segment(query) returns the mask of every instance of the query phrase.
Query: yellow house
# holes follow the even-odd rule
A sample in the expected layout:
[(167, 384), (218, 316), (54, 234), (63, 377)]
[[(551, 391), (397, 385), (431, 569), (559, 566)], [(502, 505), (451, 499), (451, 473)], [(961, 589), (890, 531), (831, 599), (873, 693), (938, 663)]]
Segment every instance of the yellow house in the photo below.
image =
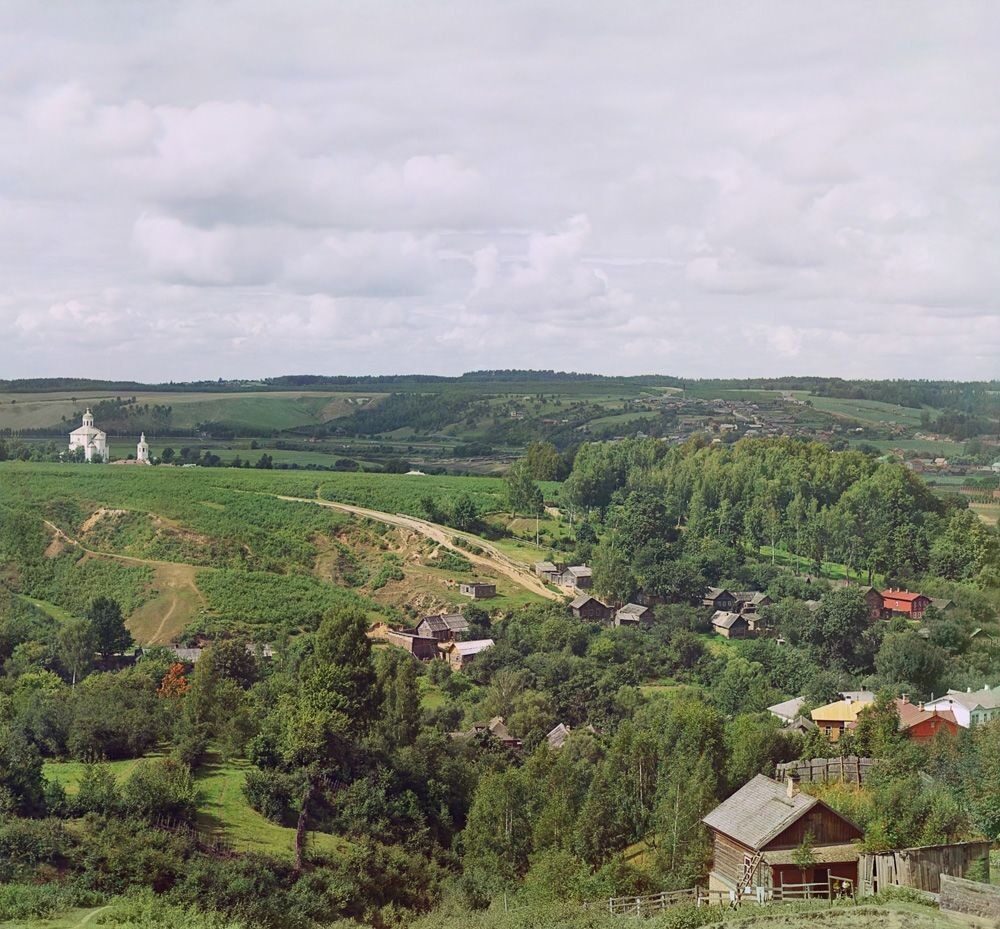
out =
[(847, 697), (843, 699), (812, 710), (811, 717), (818, 727), (827, 737), (832, 742), (837, 742), (844, 731), (855, 728), (859, 713), (874, 702), (869, 699), (856, 699), (852, 697)]

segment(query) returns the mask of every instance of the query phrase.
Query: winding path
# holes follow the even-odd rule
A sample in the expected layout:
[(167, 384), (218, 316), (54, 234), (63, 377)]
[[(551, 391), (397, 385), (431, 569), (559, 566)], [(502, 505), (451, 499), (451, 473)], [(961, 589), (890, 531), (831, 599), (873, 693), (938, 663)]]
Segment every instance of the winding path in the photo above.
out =
[[(526, 590), (550, 600), (563, 602), (563, 597), (548, 587), (526, 566), (512, 559), (490, 543), (477, 536), (404, 514), (393, 514), (339, 502), (274, 494), (267, 494), (283, 501), (306, 503), (338, 510), (361, 517), (417, 532), (444, 547), (461, 555), (473, 563), (497, 571)], [(477, 554), (455, 543), (454, 538), (462, 538), (485, 554)]]

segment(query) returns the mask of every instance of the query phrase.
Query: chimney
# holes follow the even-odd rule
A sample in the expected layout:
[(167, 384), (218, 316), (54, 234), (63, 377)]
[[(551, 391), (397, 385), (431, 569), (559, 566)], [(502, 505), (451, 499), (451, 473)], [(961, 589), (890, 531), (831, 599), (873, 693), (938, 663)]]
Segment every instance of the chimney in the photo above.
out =
[(798, 792), (798, 774), (790, 771), (787, 776), (786, 785), (786, 794), (789, 799), (793, 799)]
[(909, 704), (910, 700), (908, 694), (904, 693), (901, 696), (901, 701), (903, 705)]
[(844, 697), (845, 702), (849, 705), (853, 703), (853, 698), (849, 695), (848, 695)]
[(971, 693), (971, 686), (970, 686), (968, 687), (967, 688), (967, 693)]

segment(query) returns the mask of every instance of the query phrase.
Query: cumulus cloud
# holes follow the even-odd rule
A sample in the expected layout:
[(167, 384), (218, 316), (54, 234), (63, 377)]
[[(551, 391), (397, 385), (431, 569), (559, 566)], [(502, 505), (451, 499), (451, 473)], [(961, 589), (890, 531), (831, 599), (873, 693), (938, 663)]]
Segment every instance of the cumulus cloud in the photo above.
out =
[(603, 371), (745, 376), (807, 371), (855, 376), (996, 377), (999, 348), (1000, 116), (997, 7), (983, 0), (965, 6), (962, 17), (928, 0), (899, 11), (856, 2), (834, 8), (766, 2), (749, 8), (675, 7), (628, 1), (614, 9), (590, 1), (545, 11), (526, 1), (409, 9), (385, 0), (358, 5), (281, 7), (258, 0), (123, 6), (112, 19), (96, 0), (53, 9), (17, 0), (0, 10), (0, 49), (7, 79), (0, 88), (0, 319), (9, 335), (0, 349), (5, 374), (26, 376), (78, 374), (82, 349), (100, 349), (108, 376), (163, 378), (257, 375), (304, 369), (335, 372), (418, 370), (452, 373), (474, 367), (537, 366)]

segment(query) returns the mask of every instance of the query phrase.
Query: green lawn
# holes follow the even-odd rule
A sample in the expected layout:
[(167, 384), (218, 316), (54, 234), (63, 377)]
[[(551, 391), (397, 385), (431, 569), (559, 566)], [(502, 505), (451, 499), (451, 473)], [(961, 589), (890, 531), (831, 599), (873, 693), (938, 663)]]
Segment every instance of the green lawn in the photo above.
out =
[(67, 610), (57, 605), (44, 600), (34, 598), (24, 594), (18, 595), (24, 600), (31, 603), (53, 618), (60, 622), (65, 622), (72, 618), (72, 614)]
[[(195, 780), (204, 797), (199, 810), (198, 821), (202, 827), (224, 838), (237, 849), (291, 857), (294, 852), (295, 829), (274, 824), (250, 807), (241, 791), (250, 764), (244, 760), (224, 761), (214, 753), (196, 773)], [(81, 761), (45, 762), (43, 773), (46, 779), (60, 783), (70, 796), (77, 792), (86, 766)], [(316, 850), (328, 853), (342, 852), (346, 845), (344, 839), (320, 833), (309, 833), (309, 841)], [(138, 759), (108, 762), (119, 782), (123, 781), (138, 763)], [(146, 757), (163, 757), (163, 753), (154, 753)]]
[[(198, 818), (199, 824), (224, 838), (239, 850), (260, 852), (271, 855), (291, 857), (294, 853), (295, 829), (278, 825), (268, 820), (249, 806), (242, 792), (243, 783), (250, 766), (245, 760), (224, 761), (217, 756), (212, 756), (209, 762), (198, 770), (196, 777), (197, 785), (204, 795)], [(329, 853), (343, 852), (347, 844), (342, 838), (320, 833), (309, 833), (309, 844), (318, 851)]]

